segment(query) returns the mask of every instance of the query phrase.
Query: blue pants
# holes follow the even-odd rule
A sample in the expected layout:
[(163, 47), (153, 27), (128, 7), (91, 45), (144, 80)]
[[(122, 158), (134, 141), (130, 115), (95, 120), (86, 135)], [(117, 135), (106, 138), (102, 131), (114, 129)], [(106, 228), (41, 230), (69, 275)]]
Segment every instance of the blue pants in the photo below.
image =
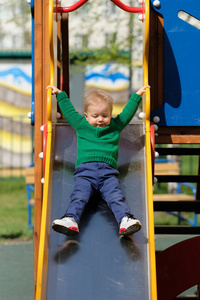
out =
[(70, 197), (71, 201), (66, 212), (65, 216), (73, 217), (77, 223), (79, 223), (81, 216), (86, 205), (93, 194), (94, 190), (98, 190), (103, 198), (107, 203), (108, 206), (112, 211), (119, 225), (124, 216), (131, 213), (125, 201), (125, 198), (121, 190), (118, 178), (119, 172), (108, 164), (103, 162), (90, 162), (88, 163), (84, 163), (78, 166), (74, 174), (74, 189)]

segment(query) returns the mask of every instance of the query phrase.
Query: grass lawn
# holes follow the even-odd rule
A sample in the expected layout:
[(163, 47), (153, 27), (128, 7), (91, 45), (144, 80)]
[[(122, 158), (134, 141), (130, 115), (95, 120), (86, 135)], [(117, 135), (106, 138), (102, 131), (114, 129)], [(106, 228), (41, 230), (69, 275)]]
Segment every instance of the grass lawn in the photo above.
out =
[(10, 180), (5, 178), (2, 180), (0, 180), (0, 208), (1, 206), (0, 213), (0, 243), (11, 240), (29, 240), (33, 238), (33, 230), (28, 230), (27, 211), (27, 198), (25, 180)]

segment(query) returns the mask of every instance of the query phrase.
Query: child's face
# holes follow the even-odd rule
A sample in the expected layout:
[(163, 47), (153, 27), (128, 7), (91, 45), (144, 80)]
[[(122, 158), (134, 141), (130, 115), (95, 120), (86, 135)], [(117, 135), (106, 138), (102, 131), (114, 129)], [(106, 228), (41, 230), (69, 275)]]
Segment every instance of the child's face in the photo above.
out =
[(111, 118), (112, 114), (111, 109), (107, 103), (106, 102), (106, 101), (99, 101), (95, 103), (92, 103), (89, 105), (85, 114), (86, 119), (90, 125), (96, 127), (100, 127), (102, 128), (108, 126), (110, 123)]

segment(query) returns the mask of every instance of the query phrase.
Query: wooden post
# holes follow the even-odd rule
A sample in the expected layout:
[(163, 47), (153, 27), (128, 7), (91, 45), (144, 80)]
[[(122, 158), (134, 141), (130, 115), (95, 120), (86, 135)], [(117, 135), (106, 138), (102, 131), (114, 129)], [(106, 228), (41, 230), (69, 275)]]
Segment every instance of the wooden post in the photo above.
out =
[(63, 73), (63, 89), (68, 95), (70, 97), (69, 78), (69, 43), (68, 24), (68, 14), (66, 13), (65, 12), (62, 16), (61, 26), (62, 38), (62, 55)]
[(42, 205), (43, 187), (41, 183), (41, 179), (43, 176), (42, 161), (39, 157), (39, 153), (43, 151), (42, 146), (43, 137), (39, 127), (46, 123), (46, 87), (49, 83), (50, 66), (49, 55), (49, 48), (48, 17), (48, 10), (49, 0), (35, 0), (34, 6), (35, 38), (35, 76), (34, 80), (35, 92), (35, 155), (35, 216), (34, 239), (34, 251), (35, 255), (34, 259), (35, 271), (34, 275), (35, 283), (35, 287), (36, 289), (38, 253), (40, 235), (41, 215), (42, 209)]

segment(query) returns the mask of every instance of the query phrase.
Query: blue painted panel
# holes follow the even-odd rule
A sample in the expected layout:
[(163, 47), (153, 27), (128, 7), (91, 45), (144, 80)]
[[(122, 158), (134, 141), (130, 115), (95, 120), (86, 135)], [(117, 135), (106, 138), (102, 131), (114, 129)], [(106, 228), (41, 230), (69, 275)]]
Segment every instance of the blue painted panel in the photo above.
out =
[(200, 126), (200, 30), (189, 24), (178, 17), (178, 12), (183, 11), (200, 20), (200, 0), (195, 0), (191, 1), (187, 0), (160, 0), (161, 5), (158, 9), (153, 6), (153, 0), (150, 1), (153, 9), (163, 16), (164, 20), (164, 101), (162, 106), (152, 112), (152, 119), (156, 114), (161, 119), (158, 125), (165, 126)]
[(34, 64), (35, 58), (35, 38), (34, 21), (34, 0), (31, 0), (31, 7), (32, 25), (32, 96), (31, 113), (31, 125), (34, 126), (35, 122), (35, 86), (34, 82), (35, 74), (35, 68)]

